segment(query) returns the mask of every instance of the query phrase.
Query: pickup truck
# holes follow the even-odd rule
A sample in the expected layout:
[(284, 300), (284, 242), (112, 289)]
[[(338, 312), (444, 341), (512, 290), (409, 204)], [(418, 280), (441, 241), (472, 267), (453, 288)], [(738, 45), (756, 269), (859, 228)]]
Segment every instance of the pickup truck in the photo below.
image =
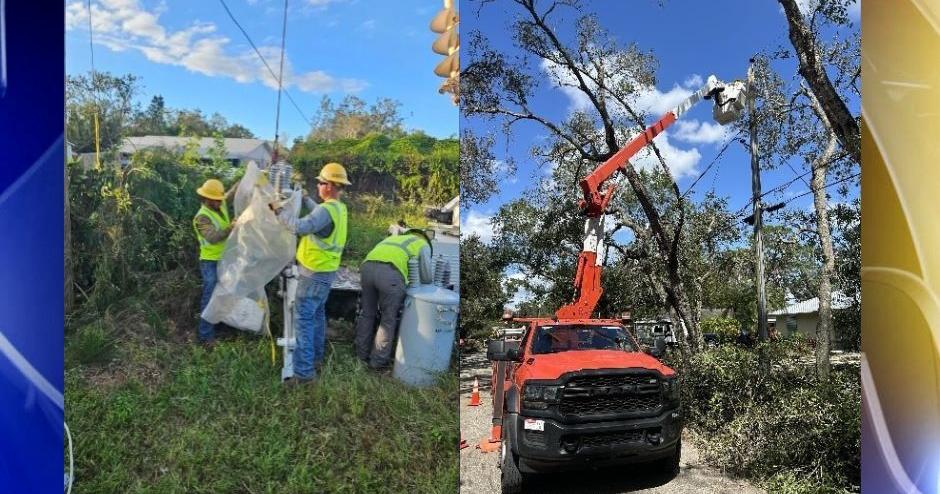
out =
[(601, 467), (628, 463), (653, 462), (656, 468), (677, 475), (681, 450), (681, 420), (678, 379), (675, 371), (658, 360), (665, 350), (664, 338), (657, 338), (649, 353), (644, 353), (624, 321), (614, 319), (519, 319), (515, 322), (525, 322), (526, 330), (521, 340), (499, 339), (488, 342), (487, 356), (493, 363), (494, 427), (501, 427), (500, 461), (502, 492), (507, 493), (521, 492), (528, 478), (535, 473)]

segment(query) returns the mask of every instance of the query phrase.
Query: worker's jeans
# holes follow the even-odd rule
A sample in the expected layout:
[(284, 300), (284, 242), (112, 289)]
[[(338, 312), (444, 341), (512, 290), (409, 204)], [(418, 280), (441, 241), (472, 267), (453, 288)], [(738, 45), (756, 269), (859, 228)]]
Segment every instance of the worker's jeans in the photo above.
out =
[(326, 317), (325, 306), (333, 282), (336, 276), (336, 272), (317, 272), (310, 276), (299, 275), (298, 280), (296, 307), (296, 322), (295, 326), (296, 346), (293, 356), (294, 376), (301, 379), (310, 379), (316, 376), (314, 366), (323, 360), (325, 351), (326, 335)]
[[(367, 260), (361, 267), (361, 309), (356, 326), (356, 350), (358, 358), (367, 363), (371, 368), (378, 369), (390, 366), (393, 359), (394, 346), (399, 320), (399, 312), (406, 297), (406, 286), (404, 277), (392, 264)], [(375, 324), (377, 313), (380, 313), (378, 328)]]
[[(200, 269), (202, 280), (202, 296), (200, 306), (200, 315), (205, 309), (209, 302), (214, 289), (217, 283), (217, 261), (200, 260)], [(198, 338), (200, 342), (207, 342), (213, 340), (215, 336), (214, 325), (206, 321), (200, 317), (198, 329)]]

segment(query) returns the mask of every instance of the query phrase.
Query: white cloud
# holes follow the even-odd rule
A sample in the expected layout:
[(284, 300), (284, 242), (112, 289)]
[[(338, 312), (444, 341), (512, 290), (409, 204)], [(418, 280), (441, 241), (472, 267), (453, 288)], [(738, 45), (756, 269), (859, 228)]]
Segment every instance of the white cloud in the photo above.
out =
[[(657, 117), (674, 108), (682, 101), (692, 95), (703, 83), (702, 77), (697, 74), (692, 74), (684, 80), (682, 85), (676, 84), (665, 92), (654, 86), (650, 86), (640, 89), (633, 94), (631, 102), (634, 110), (642, 113), (647, 112)], [(541, 63), (541, 69), (550, 76), (553, 84), (561, 89), (570, 100), (572, 111), (589, 109), (592, 105), (590, 100), (579, 88), (571, 86), (576, 84), (576, 80), (570, 72), (562, 69), (553, 63), (543, 59)], [(620, 106), (611, 100), (610, 107), (615, 109)]]
[(479, 236), (480, 240), (484, 243), (488, 243), (492, 240), (493, 236), (492, 216), (483, 214), (472, 209), (461, 226), (461, 236), (467, 238), (475, 234)]
[(360, 24), (360, 28), (364, 30), (373, 30), (376, 26), (376, 20), (374, 19), (370, 19), (365, 21), (364, 21)]
[[(726, 142), (730, 137), (729, 132), (718, 124), (694, 121), (678, 121), (676, 127), (660, 134), (654, 140), (676, 180), (677, 179), (695, 174), (695, 168), (701, 159), (701, 153), (695, 147), (684, 149), (678, 143), (690, 145), (715, 144)], [(643, 88), (633, 94), (631, 102), (634, 110), (657, 118), (673, 109), (699, 89), (704, 82), (700, 74), (691, 74), (680, 84), (675, 84), (669, 89), (664, 91), (654, 86)], [(554, 85), (560, 89), (569, 99), (571, 111), (591, 109), (592, 105), (587, 96), (578, 89), (568, 86), (575, 81), (572, 76), (549, 62), (543, 60), (541, 67), (544, 72), (549, 75)], [(661, 167), (658, 159), (648, 146), (640, 151), (630, 162), (639, 169), (652, 169)], [(609, 108), (619, 108), (618, 104), (611, 100)]]
[(675, 123), (674, 132), (674, 136), (677, 140), (692, 144), (713, 144), (718, 145), (723, 144), (729, 140), (731, 136), (729, 128), (716, 123), (697, 121), (699, 120), (680, 120)]
[[(226, 77), (241, 83), (261, 83), (271, 88), (277, 89), (277, 82), (251, 48), (237, 51), (230, 47), (231, 41), (228, 37), (216, 34), (217, 26), (212, 23), (196, 23), (185, 29), (172, 31), (160, 24), (161, 7), (150, 11), (143, 8), (137, 0), (101, 0), (91, 6), (95, 42), (115, 51), (136, 50), (152, 62), (183, 67), (190, 71), (213, 77)], [(284, 87), (293, 87), (306, 92), (358, 92), (368, 85), (362, 80), (337, 78), (322, 71), (296, 72), (289, 56), (284, 57)], [(88, 29), (88, 10), (84, 1), (74, 0), (66, 4), (66, 26), (67, 30)], [(280, 47), (272, 45), (261, 45), (259, 49), (273, 69), (277, 67), (280, 55)], [(337, 0), (307, 0), (310, 5), (322, 7)]]
[[(696, 148), (682, 149), (675, 146), (670, 139), (669, 131), (661, 134), (654, 139), (656, 145), (670, 169), (675, 179), (695, 174), (695, 168), (701, 159), (701, 154)], [(642, 170), (660, 169), (661, 165), (658, 158), (648, 145), (637, 153), (630, 161), (632, 165)]]

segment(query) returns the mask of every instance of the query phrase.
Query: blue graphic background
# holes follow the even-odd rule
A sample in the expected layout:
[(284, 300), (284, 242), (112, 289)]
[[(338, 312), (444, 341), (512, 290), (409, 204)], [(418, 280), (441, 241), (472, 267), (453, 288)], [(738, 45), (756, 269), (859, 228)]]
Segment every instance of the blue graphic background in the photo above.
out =
[[(4, 150), (0, 159), (0, 333), (44, 380), (51, 384), (60, 395), (63, 391), (63, 307), (64, 95), (64, 3), (48, 1), (5, 0), (5, 11), (8, 88), (0, 103), (0, 136)], [(61, 406), (39, 390), (35, 376), (31, 380), (7, 353), (0, 352), (0, 492), (61, 492), (63, 477), (63, 412)]]

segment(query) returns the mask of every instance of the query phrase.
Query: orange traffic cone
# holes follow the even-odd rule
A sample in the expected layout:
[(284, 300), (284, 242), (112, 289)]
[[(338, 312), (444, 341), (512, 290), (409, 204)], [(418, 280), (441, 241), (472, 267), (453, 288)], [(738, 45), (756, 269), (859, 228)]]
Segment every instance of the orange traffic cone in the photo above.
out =
[(467, 406), (480, 406), (481, 402), (479, 391), (479, 387), (478, 378), (475, 377), (470, 400)]

